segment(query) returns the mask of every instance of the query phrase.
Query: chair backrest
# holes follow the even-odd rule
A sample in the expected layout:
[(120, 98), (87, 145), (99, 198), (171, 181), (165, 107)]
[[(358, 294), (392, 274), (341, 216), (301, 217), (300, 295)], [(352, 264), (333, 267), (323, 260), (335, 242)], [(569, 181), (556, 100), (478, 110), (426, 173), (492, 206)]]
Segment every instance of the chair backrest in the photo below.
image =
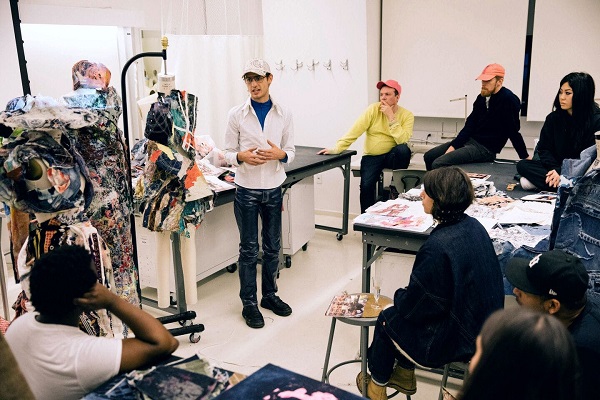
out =
[(402, 193), (416, 187), (422, 183), (423, 177), (426, 171), (422, 170), (410, 169), (397, 169), (393, 171), (392, 179), (394, 185), (398, 191)]

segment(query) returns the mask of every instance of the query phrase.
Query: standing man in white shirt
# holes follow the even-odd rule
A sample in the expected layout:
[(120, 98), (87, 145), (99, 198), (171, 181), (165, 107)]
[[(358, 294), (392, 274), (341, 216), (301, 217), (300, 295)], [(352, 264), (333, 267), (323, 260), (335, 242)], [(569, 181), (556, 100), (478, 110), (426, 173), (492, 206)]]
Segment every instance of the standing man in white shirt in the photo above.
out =
[(228, 163), (237, 167), (235, 178), (236, 190), (234, 204), (234, 211), (240, 235), (239, 256), (240, 297), (243, 307), (242, 315), (247, 325), (253, 328), (263, 328), (264, 320), (258, 307), (256, 275), (259, 249), (258, 240), (258, 216), (262, 221), (262, 263), (261, 307), (268, 309), (280, 316), (289, 316), (292, 312), (292, 308), (278, 297), (276, 279), (278, 271), (281, 234), (282, 185), (286, 178), (283, 163), (291, 163), (296, 155), (293, 139), (293, 122), (291, 113), (270, 97), (269, 89), (273, 79), (269, 65), (262, 59), (252, 59), (246, 65), (242, 76), (250, 95), (244, 103), (231, 109), (228, 115), (228, 124), (225, 136), (225, 157)]

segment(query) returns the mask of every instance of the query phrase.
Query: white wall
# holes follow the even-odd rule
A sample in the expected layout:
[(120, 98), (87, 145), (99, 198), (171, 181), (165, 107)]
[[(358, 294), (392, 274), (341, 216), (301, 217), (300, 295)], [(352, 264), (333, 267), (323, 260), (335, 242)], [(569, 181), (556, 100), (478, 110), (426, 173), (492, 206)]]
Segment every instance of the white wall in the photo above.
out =
[[(377, 100), (378, 60), (378, 41), (379, 1), (367, 0), (306, 0), (302, 1), (288, 0), (263, 0), (264, 42), (265, 59), (269, 61), (275, 76), (270, 90), (274, 98), (291, 108), (294, 116), (295, 140), (296, 145), (314, 146), (320, 148), (333, 146), (336, 140), (345, 133), (369, 103)], [(340, 212), (343, 186), (340, 170), (332, 170), (323, 174), (321, 183), (316, 186), (315, 208), (319, 210)], [(358, 179), (353, 179), (351, 186), (350, 212), (358, 212)], [(363, 140), (354, 144), (351, 148), (361, 152)], [(275, 70), (276, 64), (283, 60), (285, 66), (281, 71)], [(348, 70), (343, 70), (339, 63), (348, 60)], [(314, 61), (319, 63), (312, 72), (307, 67)], [(322, 64), (331, 59), (331, 70), (327, 70)], [(295, 72), (296, 60), (305, 64)], [(377, 20), (377, 28), (369, 19), (374, 16)], [(374, 34), (378, 40), (373, 41)]]
[(567, 1), (557, 0), (536, 1), (533, 31), (533, 40), (529, 105), (527, 119), (535, 121), (543, 121), (548, 113), (552, 112), (552, 105), (559, 87), (560, 80), (569, 72), (582, 71), (591, 74), (596, 84), (596, 98), (600, 97), (600, 48), (599, 44), (600, 32), (600, 24), (598, 20), (600, 13), (600, 0), (571, 0)]
[(22, 87), (14, 34), (9, 1), (0, 1), (0, 54), (2, 54), (2, 61), (0, 64), (0, 75), (2, 78), (0, 81), (0, 109), (3, 110), (7, 102), (12, 98), (23, 95), (23, 91)]

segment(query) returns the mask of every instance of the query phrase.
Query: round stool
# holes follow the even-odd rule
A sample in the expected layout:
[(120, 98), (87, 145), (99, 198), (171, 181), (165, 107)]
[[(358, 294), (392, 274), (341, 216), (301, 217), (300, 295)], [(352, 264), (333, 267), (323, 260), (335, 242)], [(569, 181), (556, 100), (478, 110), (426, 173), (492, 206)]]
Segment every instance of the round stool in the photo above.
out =
[[(372, 309), (375, 303), (373, 295), (369, 293), (361, 317), (356, 317), (332, 316), (331, 326), (326, 353), (322, 377), (322, 382), (329, 383), (329, 377), (332, 372), (342, 366), (352, 363), (361, 362), (362, 377), (367, 377), (367, 352), (369, 341), (369, 327), (376, 325), (378, 315), (384, 307), (392, 303), (392, 299), (382, 295), (379, 300), (380, 309)], [(335, 331), (336, 321), (361, 327), (360, 342), (360, 358), (344, 361), (337, 364), (328, 369), (333, 339)], [(363, 379), (362, 394), (366, 396), (367, 379)], [(349, 296), (359, 296), (362, 294), (358, 293)], [(387, 397), (394, 397), (397, 392)], [(406, 399), (410, 399), (409, 394)]]

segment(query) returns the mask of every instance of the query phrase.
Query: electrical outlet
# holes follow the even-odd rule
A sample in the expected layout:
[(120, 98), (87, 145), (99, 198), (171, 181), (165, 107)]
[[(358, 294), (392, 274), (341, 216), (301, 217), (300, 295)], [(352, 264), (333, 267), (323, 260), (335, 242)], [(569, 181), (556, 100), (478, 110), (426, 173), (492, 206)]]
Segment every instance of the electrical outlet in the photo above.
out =
[(317, 174), (316, 176), (315, 174), (315, 180), (317, 184), (322, 184), (322, 178), (321, 174)]

